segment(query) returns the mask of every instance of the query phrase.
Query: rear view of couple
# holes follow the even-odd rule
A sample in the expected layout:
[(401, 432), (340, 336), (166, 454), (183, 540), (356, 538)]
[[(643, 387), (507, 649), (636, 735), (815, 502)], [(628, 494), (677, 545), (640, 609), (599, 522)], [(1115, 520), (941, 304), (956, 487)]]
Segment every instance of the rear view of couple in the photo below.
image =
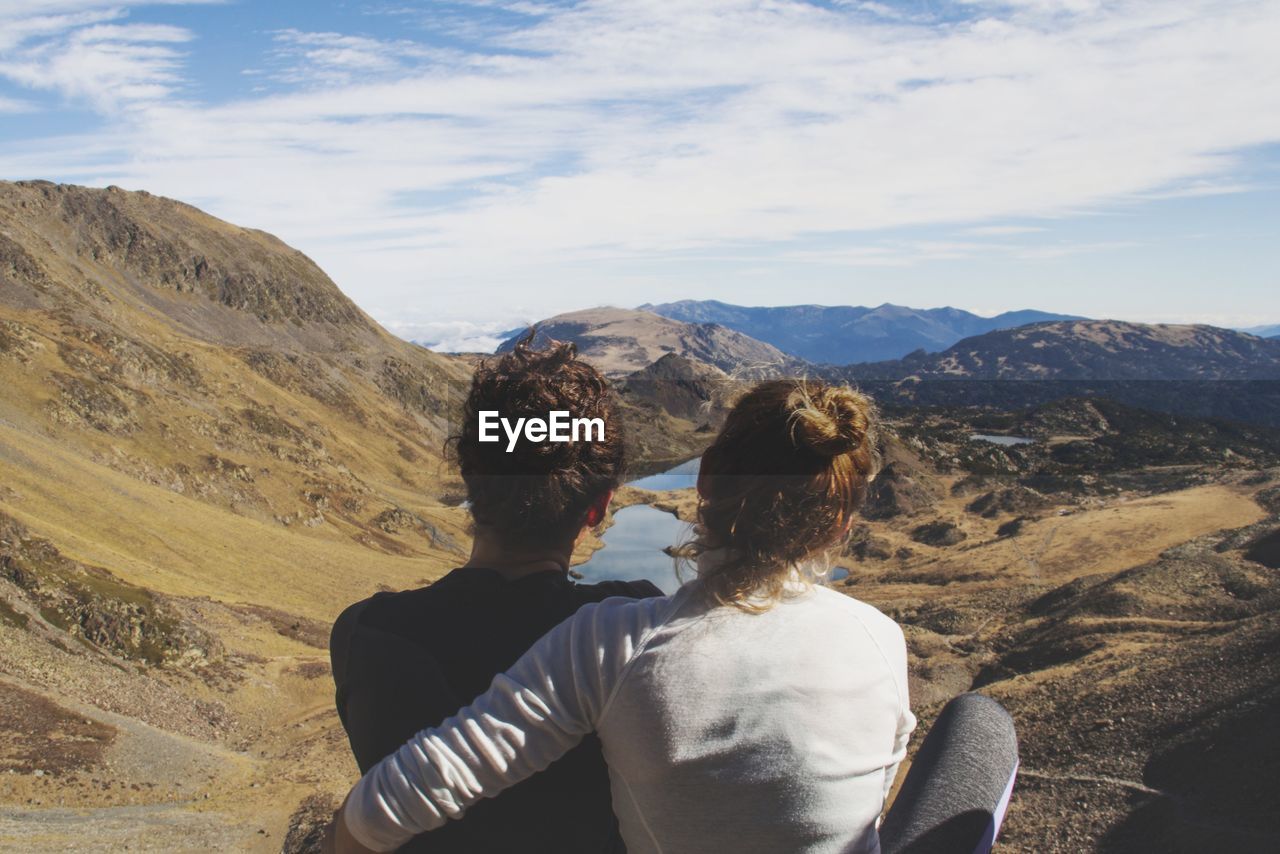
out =
[[(821, 586), (831, 557), (843, 545), (876, 467), (875, 417), (869, 400), (854, 390), (813, 381), (776, 380), (759, 384), (740, 399), (701, 462), (696, 536), (681, 551), (696, 564), (696, 576), (670, 597), (645, 581), (576, 585), (568, 577), (570, 554), (585, 530), (601, 522), (624, 469), (621, 432), (605, 380), (562, 342), (537, 351), (527, 339), (513, 351), (477, 369), (455, 444), (476, 526), (471, 560), (427, 588), (373, 597), (346, 610), (334, 628), (331, 648), (339, 712), (364, 775), (337, 814), (325, 844), (340, 852), (407, 850), (429, 852), (632, 852), (872, 852), (884, 850), (973, 852), (991, 844), (1017, 764), (1007, 717), (991, 700), (965, 694), (940, 716), (897, 800), (914, 802), (878, 821), (916, 722), (908, 704), (906, 647), (900, 628), (875, 608)], [(557, 409), (605, 421), (601, 442), (521, 443), (514, 453), (478, 439), (478, 411), (534, 417)], [(945, 777), (964, 774), (962, 797)]]

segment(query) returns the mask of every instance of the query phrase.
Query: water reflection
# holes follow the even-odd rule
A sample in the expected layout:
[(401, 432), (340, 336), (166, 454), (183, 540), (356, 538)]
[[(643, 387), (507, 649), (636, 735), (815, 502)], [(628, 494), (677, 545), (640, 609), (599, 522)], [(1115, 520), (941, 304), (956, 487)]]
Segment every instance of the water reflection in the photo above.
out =
[(584, 584), (607, 580), (650, 580), (666, 594), (674, 593), (680, 586), (673, 559), (661, 550), (665, 547), (680, 542), (688, 536), (689, 526), (670, 513), (657, 510), (647, 505), (634, 505), (618, 511), (614, 517), (614, 523), (604, 534), (605, 547), (597, 551), (588, 562), (575, 568), (583, 577)]

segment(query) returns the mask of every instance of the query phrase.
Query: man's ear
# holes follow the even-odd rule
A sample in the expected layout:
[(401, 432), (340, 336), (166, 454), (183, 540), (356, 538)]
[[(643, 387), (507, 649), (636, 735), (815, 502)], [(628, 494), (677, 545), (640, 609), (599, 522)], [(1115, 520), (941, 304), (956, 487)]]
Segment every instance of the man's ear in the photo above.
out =
[(588, 506), (585, 517), (585, 526), (591, 528), (597, 526), (604, 520), (610, 503), (614, 494), (614, 490), (609, 490), (598, 497)]

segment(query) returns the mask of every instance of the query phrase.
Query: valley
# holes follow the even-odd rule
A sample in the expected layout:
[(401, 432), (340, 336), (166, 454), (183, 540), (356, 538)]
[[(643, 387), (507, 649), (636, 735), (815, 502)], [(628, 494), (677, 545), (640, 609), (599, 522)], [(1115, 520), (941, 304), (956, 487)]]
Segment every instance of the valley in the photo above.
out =
[[(313, 850), (319, 825), (357, 774), (333, 707), (327, 652), (328, 627), (344, 606), (376, 591), (425, 585), (464, 560), (471, 542), (461, 483), (443, 448), (475, 358), (434, 353), (392, 337), (362, 312), (307, 258), (274, 238), (149, 194), (25, 182), (0, 186), (0, 847), (28, 850)], [(1273, 850), (1280, 796), (1276, 783), (1280, 590), (1274, 541), (1280, 524), (1280, 438), (1266, 391), (1279, 362), (1273, 342), (1225, 330), (1062, 319), (977, 334), (929, 354), (826, 367), (708, 319), (690, 323), (640, 310), (595, 308), (548, 320), (540, 333), (573, 340), (616, 386), (637, 478), (700, 455), (744, 382), (799, 373), (854, 379), (874, 393), (884, 413), (883, 467), (841, 564), (850, 571), (834, 588), (874, 604), (903, 624), (911, 653), (912, 695), (923, 725), (958, 691), (981, 689), (1009, 707), (1022, 732), (1024, 767), (1000, 851)], [(660, 513), (650, 549), (696, 511), (692, 489), (622, 487), (614, 505)], [(574, 558), (618, 556), (593, 535)], [(989, 391), (957, 393), (968, 379)]]

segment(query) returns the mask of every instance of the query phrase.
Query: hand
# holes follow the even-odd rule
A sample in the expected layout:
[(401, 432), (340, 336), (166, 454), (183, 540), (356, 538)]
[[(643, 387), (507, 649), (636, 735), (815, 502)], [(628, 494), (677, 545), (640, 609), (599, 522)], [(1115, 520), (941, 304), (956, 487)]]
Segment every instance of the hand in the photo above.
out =
[(336, 854), (336, 828), (340, 812), (335, 812), (334, 817), (327, 826), (323, 835), (320, 848), (321, 854)]
[(376, 854), (372, 850), (361, 845), (351, 834), (347, 827), (344, 816), (345, 800), (343, 804), (334, 814), (333, 819), (326, 829), (321, 844), (321, 854)]

